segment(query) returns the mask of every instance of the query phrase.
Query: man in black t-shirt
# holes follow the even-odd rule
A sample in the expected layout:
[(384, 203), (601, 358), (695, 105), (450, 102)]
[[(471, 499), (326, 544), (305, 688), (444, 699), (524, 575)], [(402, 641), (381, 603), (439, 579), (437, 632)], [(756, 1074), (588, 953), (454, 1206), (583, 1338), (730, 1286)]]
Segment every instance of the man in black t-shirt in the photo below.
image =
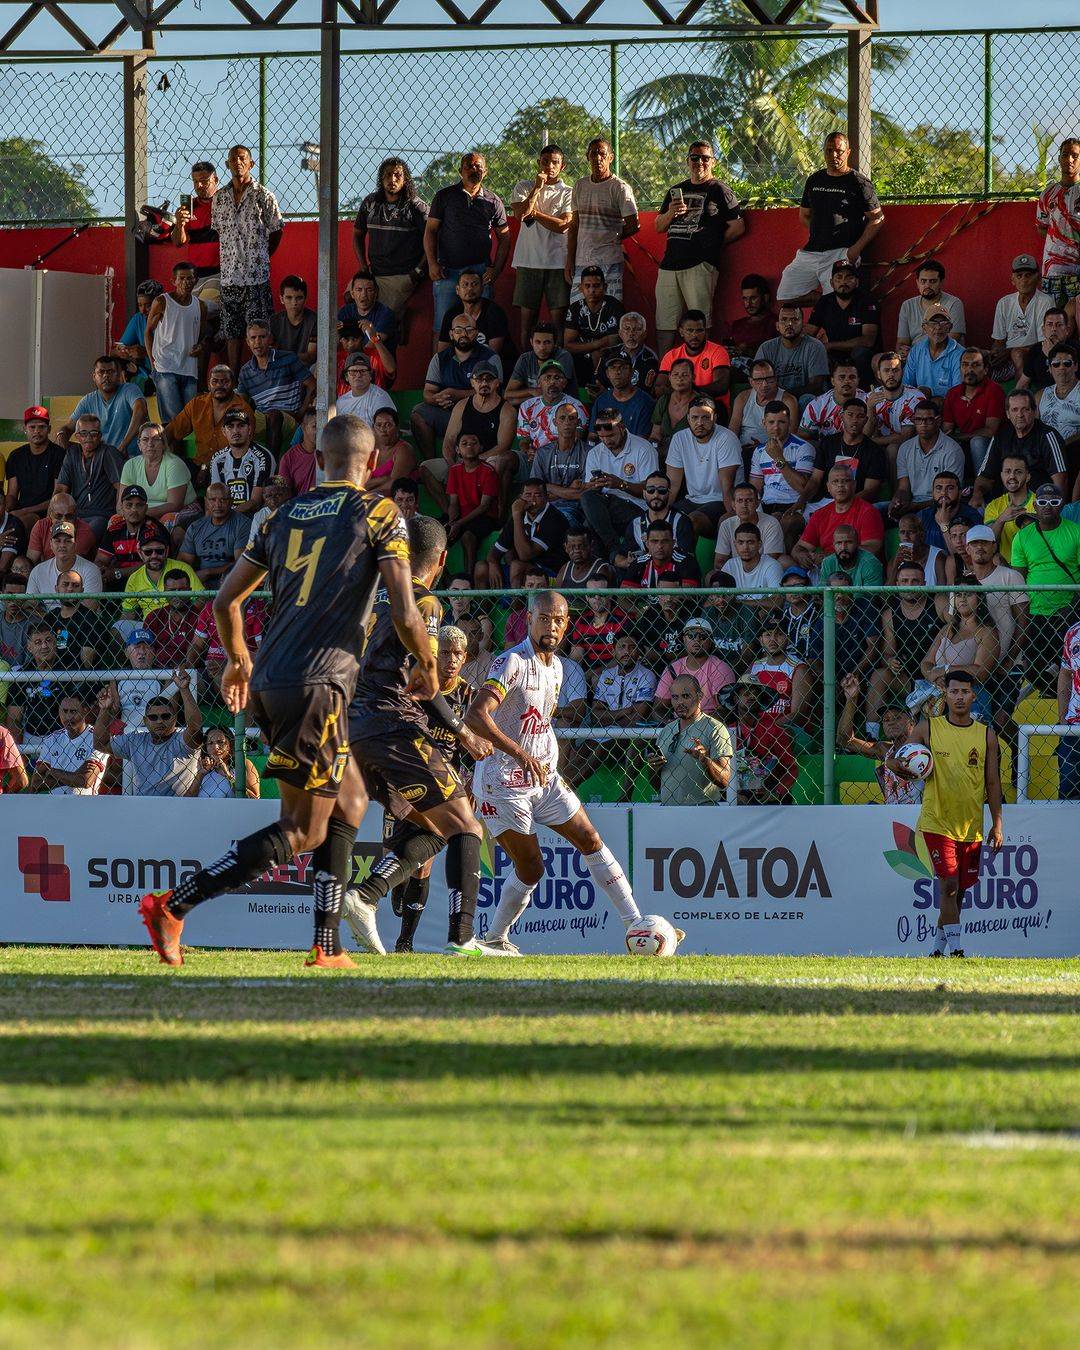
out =
[(723, 247), (744, 233), (746, 227), (734, 194), (727, 184), (713, 177), (715, 154), (710, 142), (701, 141), (691, 144), (688, 153), (690, 177), (668, 189), (654, 224), (658, 232), (667, 235), (666, 250), (659, 264), (655, 296), (659, 355), (663, 356), (674, 344), (676, 330), (685, 311), (698, 309), (711, 316), (713, 296), (718, 275), (718, 263)]
[(46, 513), (66, 452), (64, 448), (50, 439), (50, 417), (47, 409), (38, 404), (25, 409), (23, 422), (28, 441), (12, 450), (6, 461), (7, 492), (6, 508), (20, 518), (28, 533)]
[[(484, 297), (481, 272), (473, 270), (461, 271), (456, 283), (456, 298), (446, 311), (438, 335), (438, 350), (444, 350), (451, 345), (451, 324), (454, 318), (464, 313), (473, 319), (477, 328), (477, 340), (498, 353), (502, 353), (509, 336), (509, 327), (505, 311), (492, 299)], [(506, 370), (506, 360), (503, 364)]]
[(889, 477), (887, 457), (883, 448), (865, 434), (869, 416), (866, 402), (860, 398), (850, 398), (842, 405), (841, 416), (843, 431), (822, 437), (819, 445), (811, 478), (809, 500), (815, 502), (821, 495), (823, 486), (833, 465), (839, 461), (846, 463), (856, 478), (856, 494), (873, 504), (877, 499), (880, 487)]
[(588, 385), (598, 381), (597, 371), (602, 357), (608, 349), (619, 345), (619, 325), (625, 311), (621, 301), (607, 295), (604, 271), (599, 267), (585, 267), (578, 283), (583, 298), (573, 301), (567, 309), (564, 332), (565, 349), (572, 355), (579, 384)]
[(851, 263), (843, 259), (832, 264), (832, 292), (821, 297), (812, 309), (807, 331), (824, 343), (833, 361), (843, 357), (853, 361), (858, 371), (860, 386), (869, 389), (874, 381), (870, 358), (876, 344), (880, 327), (880, 315), (877, 303), (862, 294), (857, 268)]
[(850, 167), (850, 145), (844, 133), (832, 132), (826, 139), (824, 145), (825, 168), (810, 175), (806, 181), (800, 204), (800, 218), (808, 230), (808, 241), (784, 270), (777, 291), (778, 301), (811, 304), (816, 300), (818, 289), (827, 296), (832, 288), (832, 264), (842, 260), (857, 264), (862, 252), (884, 225), (884, 214), (871, 180)]
[(473, 581), (478, 589), (499, 589), (503, 586), (502, 564), (509, 563), (509, 585), (515, 589), (523, 586), (527, 568), (536, 564), (550, 576), (556, 575), (566, 561), (565, 542), (569, 526), (566, 518), (548, 499), (546, 483), (541, 480), (529, 480), (522, 487), (520, 496), (512, 503), (510, 517), (493, 546), (487, 561), (478, 563)]

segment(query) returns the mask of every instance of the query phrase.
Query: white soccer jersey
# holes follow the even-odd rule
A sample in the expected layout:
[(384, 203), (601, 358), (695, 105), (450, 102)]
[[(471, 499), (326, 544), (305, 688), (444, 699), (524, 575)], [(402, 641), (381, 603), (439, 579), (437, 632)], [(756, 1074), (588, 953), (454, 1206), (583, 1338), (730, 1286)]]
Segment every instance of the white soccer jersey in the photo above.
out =
[[(494, 691), (500, 701), (492, 716), (495, 725), (524, 750), (546, 766), (554, 777), (558, 760), (558, 747), (551, 720), (557, 705), (562, 679), (562, 662), (556, 655), (548, 665), (537, 656), (530, 637), (521, 643), (496, 656), (490, 666), (482, 688)], [(517, 762), (504, 752), (496, 750), (490, 758), (482, 762), (483, 778), (488, 785), (516, 788), (527, 788), (536, 786)]]
[(95, 774), (90, 787), (82, 788), (58, 785), (51, 789), (52, 795), (97, 795), (108, 758), (108, 753), (94, 749), (93, 730), (89, 725), (81, 734), (72, 739), (63, 728), (51, 733), (42, 740), (37, 760), (50, 764), (52, 768), (71, 773), (77, 772), (89, 761), (94, 764)]

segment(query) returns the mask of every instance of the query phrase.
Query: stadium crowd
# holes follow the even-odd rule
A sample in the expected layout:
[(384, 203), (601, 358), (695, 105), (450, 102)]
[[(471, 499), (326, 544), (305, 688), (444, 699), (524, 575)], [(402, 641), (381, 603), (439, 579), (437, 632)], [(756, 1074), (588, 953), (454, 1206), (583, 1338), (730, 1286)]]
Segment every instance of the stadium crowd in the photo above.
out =
[[(667, 190), (655, 227), (666, 238), (651, 314), (623, 308), (623, 241), (639, 230), (638, 208), (603, 139), (588, 146), (588, 172), (575, 179), (562, 149), (549, 145), (506, 204), (486, 186), (483, 155), (464, 154), (458, 179), (423, 201), (402, 158), (386, 159), (354, 222), (357, 268), (338, 308), (338, 408), (371, 422), (379, 453), (370, 488), (446, 522), (451, 548), (446, 619), (465, 645), (461, 678), (476, 686), (496, 652), (525, 636), (524, 603), (472, 592), (556, 585), (573, 599), (558, 722), (567, 731), (562, 772), (577, 786), (604, 768), (608, 790), (629, 795), (643, 772), (662, 802), (727, 801), (733, 761), (739, 802), (793, 802), (800, 753), (821, 743), (824, 700), (835, 692), (839, 751), (872, 757), (886, 801), (907, 801), (918, 786), (896, 780), (881, 763), (958, 668), (975, 677), (977, 714), (1014, 747), (1016, 707), (1030, 693), (1056, 702), (1058, 722), (1080, 724), (1080, 607), (1072, 588), (1080, 583), (1080, 362), (1075, 309), (1080, 277), (1080, 140), (1061, 143), (1060, 176), (1039, 198), (1034, 224), (1045, 238), (1042, 258), (1018, 252), (988, 334), (974, 334), (937, 258), (922, 261), (893, 331), (886, 332), (859, 261), (885, 220), (871, 181), (850, 167), (847, 138), (831, 134), (800, 198), (805, 246), (741, 278), (742, 313), (713, 317), (725, 246), (748, 226), (707, 142), (688, 146), (687, 177)], [(317, 320), (303, 278), (289, 274), (271, 295), (270, 259), (286, 228), (273, 193), (254, 179), (251, 152), (234, 146), (223, 183), (207, 160), (193, 165), (191, 205), (176, 212), (171, 288), (145, 282), (122, 339), (87, 372), (92, 387), (60, 425), (42, 405), (24, 410), (26, 442), (8, 455), (1, 546), (0, 790), (89, 794), (102, 790), (213, 797), (260, 791), (257, 767), (240, 759), (214, 683), (223, 658), (210, 603), (191, 592), (213, 591), (270, 511), (322, 480), (314, 407)], [(407, 345), (431, 351), (420, 399), (394, 402), (399, 353)], [(1058, 752), (1061, 797), (1080, 795), (1080, 753), (1063, 737)], [(826, 671), (824, 603), (812, 587), (835, 588), (835, 671)], [(434, 331), (421, 332), (410, 302), (430, 282)], [(512, 263), (514, 315), (495, 303), (492, 282)], [(257, 598), (245, 612), (253, 651), (267, 614)]]

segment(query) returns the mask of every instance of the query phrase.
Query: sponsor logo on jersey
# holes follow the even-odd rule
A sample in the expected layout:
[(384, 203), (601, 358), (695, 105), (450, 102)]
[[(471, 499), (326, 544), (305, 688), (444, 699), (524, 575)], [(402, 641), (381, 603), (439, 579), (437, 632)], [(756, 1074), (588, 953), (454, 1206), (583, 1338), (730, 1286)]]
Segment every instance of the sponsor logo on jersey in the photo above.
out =
[(426, 791), (426, 787), (420, 784), (406, 786), (405, 788), (398, 789), (401, 796), (406, 800), (412, 802), (420, 800), (424, 795)]
[(488, 801), (483, 801), (480, 805), (480, 814), (482, 817), (489, 818), (495, 817), (498, 813), (497, 807)]
[(523, 736), (537, 736), (546, 733), (550, 728), (550, 724), (539, 709), (531, 705), (520, 715), (521, 732)]
[(288, 519), (304, 522), (335, 516), (339, 513), (346, 499), (345, 491), (341, 491), (309, 501), (300, 500), (292, 504), (288, 511)]
[(298, 762), (294, 757), (281, 750), (273, 749), (267, 759), (267, 768), (279, 768), (292, 770), (299, 767)]

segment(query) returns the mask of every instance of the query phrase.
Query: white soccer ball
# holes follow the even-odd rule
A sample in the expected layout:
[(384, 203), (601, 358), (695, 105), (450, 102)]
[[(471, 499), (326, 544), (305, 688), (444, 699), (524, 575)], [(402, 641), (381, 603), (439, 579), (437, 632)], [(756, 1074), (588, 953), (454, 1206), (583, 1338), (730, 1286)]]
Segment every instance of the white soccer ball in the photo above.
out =
[(680, 939), (673, 925), (662, 915), (645, 915), (639, 920), (630, 925), (626, 933), (626, 944), (629, 954), (637, 956), (671, 956), (675, 954)]
[(930, 748), (918, 743), (908, 743), (901, 746), (893, 756), (901, 766), (906, 775), (915, 780), (926, 780), (933, 771), (934, 761)]

